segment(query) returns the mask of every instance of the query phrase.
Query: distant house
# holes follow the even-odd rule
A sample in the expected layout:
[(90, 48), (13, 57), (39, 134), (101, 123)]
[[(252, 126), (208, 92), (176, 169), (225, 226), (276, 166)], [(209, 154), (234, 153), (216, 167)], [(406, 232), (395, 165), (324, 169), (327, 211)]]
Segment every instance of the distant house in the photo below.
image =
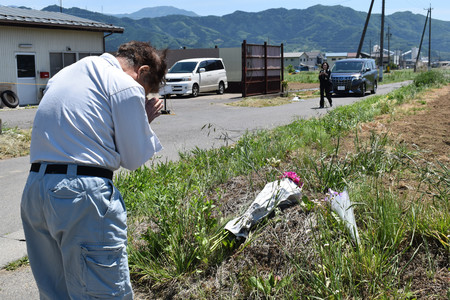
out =
[(335, 61), (348, 58), (348, 53), (346, 52), (340, 52), (336, 53), (327, 53), (325, 54), (327, 63), (328, 63), (330, 68), (332, 68), (334, 65)]
[(318, 66), (322, 64), (323, 60), (323, 56), (320, 52), (316, 51), (312, 51), (314, 52), (303, 52), (299, 59), (300, 59), (300, 65), (308, 67), (309, 70), (313, 70), (318, 68)]
[(300, 58), (304, 52), (289, 52), (283, 54), (284, 58), (284, 67), (291, 65), (295, 68), (299, 68), (300, 64)]
[(19, 97), (19, 105), (33, 105), (39, 103), (43, 91), (49, 79), (64, 67), (69, 65), (82, 58), (91, 55), (100, 55), (105, 51), (104, 44), (105, 37), (114, 33), (123, 33), (123, 28), (61, 13), (15, 8), (0, 6), (0, 47), (2, 71), (0, 75), (0, 91), (11, 90)]

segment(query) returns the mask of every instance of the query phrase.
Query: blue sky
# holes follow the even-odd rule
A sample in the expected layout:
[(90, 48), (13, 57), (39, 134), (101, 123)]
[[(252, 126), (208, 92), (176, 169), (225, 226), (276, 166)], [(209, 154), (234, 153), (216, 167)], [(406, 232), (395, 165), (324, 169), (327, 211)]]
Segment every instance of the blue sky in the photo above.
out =
[[(188, 1), (184, 0), (148, 0), (144, 1), (134, 0), (97, 0), (8, 0), (6, 1), (0, 0), (0, 5), (10, 5), (25, 6), (37, 9), (41, 9), (49, 5), (59, 5), (61, 1), (63, 6), (67, 8), (73, 7), (77, 7), (93, 11), (113, 14), (122, 13), (131, 13), (145, 7), (166, 6), (173, 6), (178, 8), (192, 11), (202, 16), (211, 15), (216, 15), (220, 16), (231, 13), (237, 10), (249, 12), (256, 12), (272, 8), (303, 9), (319, 4), (330, 6), (335, 5), (340, 5), (353, 8), (358, 11), (368, 12), (371, 0), (290, 0), (284, 1), (262, 0), (232, 0), (218, 1), (192, 0)], [(410, 11), (416, 14), (426, 15), (426, 9), (432, 6), (432, 18), (446, 21), (450, 21), (450, 0), (401, 0), (389, 1), (385, 0), (386, 14), (391, 14), (398, 11)], [(375, 0), (374, 4), (373, 13), (381, 13), (381, 6), (382, 0)]]

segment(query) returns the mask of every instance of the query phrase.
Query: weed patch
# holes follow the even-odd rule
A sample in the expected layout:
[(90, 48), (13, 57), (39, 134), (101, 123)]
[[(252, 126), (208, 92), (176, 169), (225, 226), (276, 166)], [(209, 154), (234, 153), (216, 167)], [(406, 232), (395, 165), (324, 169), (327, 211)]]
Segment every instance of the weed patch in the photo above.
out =
[[(448, 160), (424, 160), (423, 151), (387, 132), (363, 131), (364, 124), (375, 122), (383, 112), (396, 122), (398, 106), (413, 102), (434, 84), (425, 87), (412, 84), (388, 95), (371, 97), (348, 107), (339, 107), (320, 119), (300, 120), (273, 130), (248, 134), (231, 146), (207, 151), (197, 149), (182, 155), (179, 162), (162, 164), (117, 177), (116, 184), (124, 196), (131, 220), (130, 237), (130, 266), (137, 289), (138, 298), (165, 298), (169, 296), (175, 299), (196, 298), (210, 299), (223, 298), (257, 299), (282, 298), (389, 298), (428, 297), (443, 298), (447, 293), (450, 217)], [(276, 211), (271, 218), (257, 226), (246, 241), (236, 241), (222, 230), (227, 221), (242, 212), (267, 182), (277, 180), (283, 171), (293, 171), (300, 175), (305, 183), (303, 190), (308, 209), (301, 205)], [(325, 191), (330, 187), (336, 190), (348, 189), (354, 208), (362, 244), (357, 246), (323, 200)], [(428, 113), (432, 103), (417, 103), (428, 108), (420, 113)]]
[(12, 158), (17, 157), (24, 156), (29, 154), (29, 146), (31, 139), (31, 129), (27, 130), (24, 130), (16, 128), (4, 128), (0, 137), (0, 159)]

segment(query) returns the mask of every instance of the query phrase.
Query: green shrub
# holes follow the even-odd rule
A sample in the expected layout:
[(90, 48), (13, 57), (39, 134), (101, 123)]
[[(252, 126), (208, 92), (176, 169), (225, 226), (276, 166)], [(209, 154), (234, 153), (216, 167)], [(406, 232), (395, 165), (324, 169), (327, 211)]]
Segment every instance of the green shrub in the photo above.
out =
[(436, 71), (432, 70), (430, 71), (425, 72), (418, 74), (414, 80), (414, 85), (417, 87), (422, 87), (429, 86), (433, 84), (443, 84), (447, 81), (443, 73)]
[(288, 73), (292, 73), (296, 71), (295, 70), (293, 66), (292, 65), (288, 65), (286, 68), (286, 69)]

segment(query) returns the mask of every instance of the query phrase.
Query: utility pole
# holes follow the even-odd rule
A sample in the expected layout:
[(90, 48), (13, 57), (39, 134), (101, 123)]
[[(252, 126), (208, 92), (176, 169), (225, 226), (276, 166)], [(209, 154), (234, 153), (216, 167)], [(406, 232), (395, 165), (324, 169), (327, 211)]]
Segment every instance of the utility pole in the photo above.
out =
[(425, 32), (428, 19), (428, 18), (430, 11), (431, 10), (428, 10), (426, 18), (422, 35), (419, 47), (418, 53), (416, 58), (416, 62), (414, 68), (414, 72), (416, 72), (417, 68), (417, 64), (419, 59), (422, 45), (423, 39)]
[(384, 38), (384, 26), (385, 8), (385, 0), (382, 0), (382, 5), (381, 24), (380, 43), (380, 51), (379, 49), (380, 55), (380, 63), (379, 61), (380, 71), (379, 82), (382, 82), (383, 78), (383, 60), (384, 44), (383, 46)]
[(390, 26), (388, 26), (388, 31), (386, 35), (386, 36), (388, 39), (388, 67), (390, 67), (390, 38), (392, 35), (390, 32)]
[(357, 52), (356, 56), (357, 58), (360, 57), (361, 51), (365, 36), (369, 20), (370, 20), (371, 13), (374, 1), (375, 0), (372, 0), (371, 3), (368, 14), (366, 19), (365, 24), (360, 41)]
[(60, 11), (62, 14), (62, 0), (60, 0)]
[(369, 53), (371, 59), (372, 57), (372, 40), (370, 40), (369, 45)]
[(428, 70), (430, 70), (431, 66), (431, 13), (432, 7), (431, 9), (431, 4), (430, 2), (429, 15), (429, 39), (428, 56)]

